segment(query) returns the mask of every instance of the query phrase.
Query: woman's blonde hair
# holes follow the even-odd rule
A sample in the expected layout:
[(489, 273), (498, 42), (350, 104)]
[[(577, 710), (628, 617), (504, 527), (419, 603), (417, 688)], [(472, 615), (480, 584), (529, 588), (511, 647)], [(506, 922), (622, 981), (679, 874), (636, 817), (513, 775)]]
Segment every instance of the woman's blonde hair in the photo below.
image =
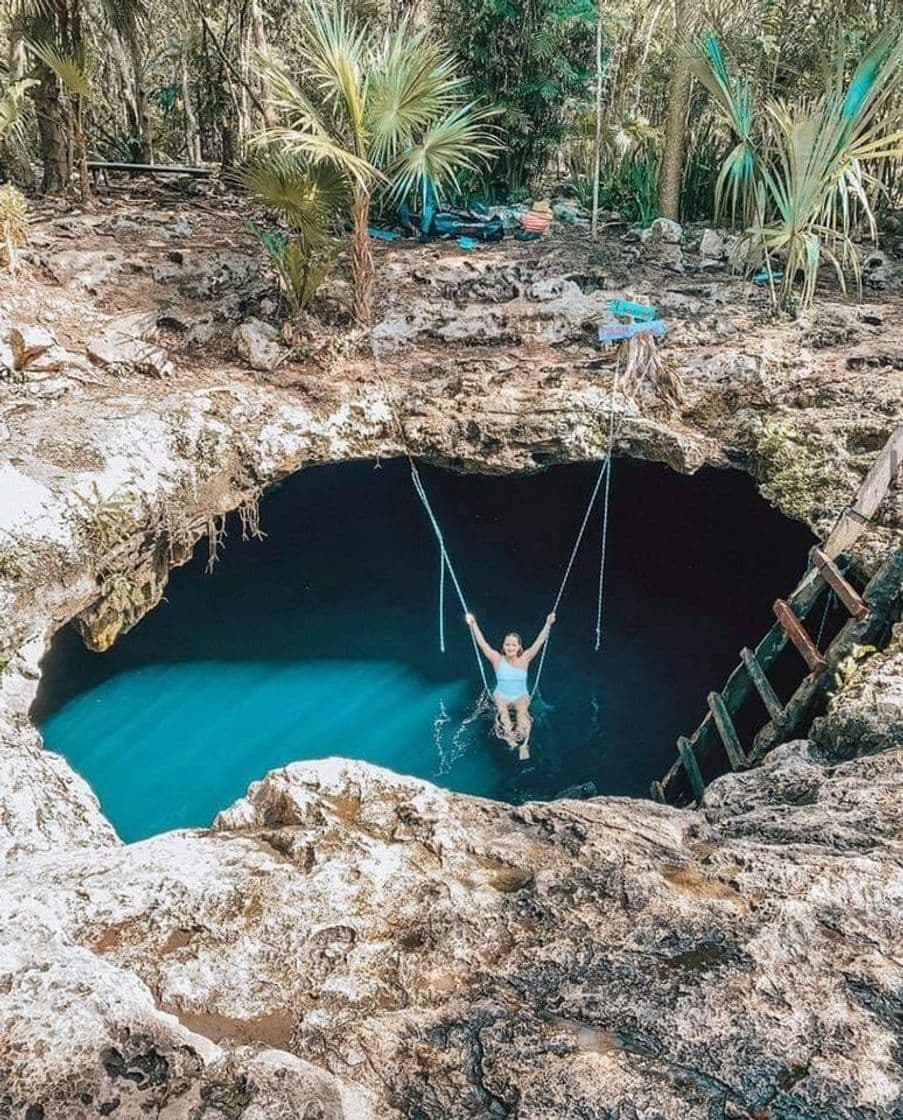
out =
[(503, 640), (503, 647), (508, 638), (512, 638), (516, 639), (519, 648), (518, 651), (520, 653), (524, 651), (523, 642), (519, 633), (515, 632), (508, 632)]

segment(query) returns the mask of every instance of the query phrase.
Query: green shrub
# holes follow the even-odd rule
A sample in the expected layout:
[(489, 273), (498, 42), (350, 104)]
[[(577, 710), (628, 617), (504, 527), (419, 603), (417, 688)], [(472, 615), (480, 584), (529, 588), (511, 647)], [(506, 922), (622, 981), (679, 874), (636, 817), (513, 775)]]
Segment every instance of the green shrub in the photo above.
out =
[(476, 98), (501, 110), (497, 123), (506, 146), (494, 159), (488, 174), (469, 184), (494, 200), (522, 196), (542, 173), (551, 154), (565, 138), (568, 118), (575, 104), (586, 99), (593, 70), (595, 3), (585, 0), (438, 0), (437, 15), (440, 25), (454, 30), (454, 45)]

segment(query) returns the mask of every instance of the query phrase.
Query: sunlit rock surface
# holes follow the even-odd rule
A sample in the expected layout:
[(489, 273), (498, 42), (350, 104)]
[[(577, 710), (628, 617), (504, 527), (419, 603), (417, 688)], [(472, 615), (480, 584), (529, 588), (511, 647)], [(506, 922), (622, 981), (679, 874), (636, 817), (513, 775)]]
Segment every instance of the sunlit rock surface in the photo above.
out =
[(619, 798), (510, 807), (454, 794), (359, 763), (295, 764), (267, 776), (217, 819), (214, 832), (170, 833), (136, 845), (13, 856), (3, 869), (0, 1027), (11, 1116), (39, 1104), (46, 1119), (88, 1117), (116, 1098), (118, 1116), (280, 1118), (284, 1116), (449, 1118), (658, 1116), (670, 1120), (712, 1117), (887, 1117), (898, 1115), (901, 1085), (894, 1024), (895, 993), (903, 977), (896, 958), (903, 887), (898, 793), (903, 751), (894, 749), (835, 765), (800, 741), (779, 748), (760, 770), (718, 779), (699, 814)]
[[(890, 275), (879, 304), (825, 300), (816, 317), (776, 326), (761, 294), (728, 274), (693, 276), (693, 250), (679, 245), (681, 275), (646, 259), (645, 246), (571, 239), (464, 255), (451, 246), (378, 251), (381, 384), (362, 340), (326, 314), (312, 356), (263, 377), (240, 363), (233, 332), (270, 299), (249, 234), (206, 212), (114, 207), (103, 214), (46, 218), (33, 232), (33, 283), (0, 278), (0, 344), (12, 353), (14, 333), (52, 329), (52, 344), (0, 385), (0, 586), (0, 1120), (139, 1120), (451, 1120), (514, 1116), (526, 1120), (883, 1120), (902, 1116), (899, 1053), (901, 674), (899, 643), (859, 664), (810, 741), (784, 745), (759, 770), (718, 779), (699, 814), (616, 798), (510, 807), (454, 795), (359, 764), (297, 765), (269, 775), (218, 817), (216, 828), (121, 846), (89, 790), (62, 759), (43, 752), (27, 717), (45, 640), (74, 617), (89, 641), (103, 649), (160, 600), (168, 573), (226, 511), (244, 506), (251, 523), (260, 488), (306, 465), (401, 452), (384, 389), (403, 404), (406, 437), (416, 454), (466, 470), (507, 471), (598, 457), (606, 449), (614, 363), (594, 341), (609, 297), (653, 301), (669, 326), (662, 354), (684, 385), (680, 408), (653, 398), (617, 405), (617, 450), (692, 471), (704, 463), (748, 469), (778, 507), (824, 530), (845, 505), (901, 414), (901, 300)], [(90, 344), (120, 323), (119, 306), (153, 311), (151, 329), (140, 332), (159, 364), (92, 360)], [(868, 540), (871, 560), (900, 538), (900, 494), (890, 496)], [(323, 307), (344, 299), (339, 276), (323, 292)]]

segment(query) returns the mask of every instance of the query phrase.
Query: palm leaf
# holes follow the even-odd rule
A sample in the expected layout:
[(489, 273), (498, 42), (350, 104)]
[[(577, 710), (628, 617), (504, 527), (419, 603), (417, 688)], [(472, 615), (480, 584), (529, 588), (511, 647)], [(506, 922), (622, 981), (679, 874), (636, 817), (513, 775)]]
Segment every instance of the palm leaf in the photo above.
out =
[(33, 79), (22, 79), (10, 84), (0, 96), (0, 141), (11, 136), (19, 124), (26, 93), (30, 88), (40, 83)]
[(719, 40), (710, 32), (702, 38), (689, 58), (689, 69), (711, 94), (739, 141), (726, 158), (716, 181), (715, 196), (715, 210), (716, 220), (722, 212), (725, 196), (730, 197), (731, 215), (735, 221), (738, 208), (748, 223), (755, 204), (755, 181), (757, 156), (751, 91), (747, 83), (729, 77)]
[(498, 140), (487, 127), (488, 121), (495, 115), (492, 111), (465, 105), (432, 124), (417, 144), (400, 153), (388, 170), (392, 184), (390, 194), (395, 201), (401, 200), (415, 191), (425, 192), (429, 184), (436, 192), (449, 185), (459, 187), (458, 174), (464, 170), (477, 170), (499, 146)]
[(364, 157), (365, 82), (364, 78), (367, 29), (352, 18), (343, 6), (308, 0), (301, 17), (301, 35), (298, 48), (298, 56), (307, 80), (321, 101), (342, 117), (349, 127), (349, 138), (356, 155)]
[(307, 244), (316, 245), (325, 241), (332, 221), (347, 199), (347, 185), (339, 170), (331, 165), (307, 166), (295, 153), (273, 151), (263, 153), (236, 174), (243, 186), (297, 229)]
[(67, 52), (46, 41), (44, 42), (32, 42), (28, 45), (35, 54), (57, 77), (70, 92), (87, 100), (92, 98), (94, 92), (88, 67), (86, 54), (83, 43), (78, 50)]
[(294, 82), (282, 64), (270, 58), (259, 61), (272, 89), (271, 103), (276, 110), (289, 123), (266, 130), (255, 138), (255, 146), (281, 148), (303, 158), (305, 163), (314, 165), (333, 164), (350, 180), (364, 187), (383, 177), (376, 167), (354, 149), (357, 145), (350, 145), (341, 131), (335, 129), (320, 107)]
[(366, 123), (371, 145), (371, 158), (377, 165), (386, 165), (402, 147), (411, 144), (416, 135), (426, 129), (435, 118), (452, 110), (461, 103), (466, 81), (455, 76), (453, 60), (442, 53), (438, 46), (427, 41), (425, 31), (416, 32), (404, 21), (399, 28), (385, 36), (368, 81)]

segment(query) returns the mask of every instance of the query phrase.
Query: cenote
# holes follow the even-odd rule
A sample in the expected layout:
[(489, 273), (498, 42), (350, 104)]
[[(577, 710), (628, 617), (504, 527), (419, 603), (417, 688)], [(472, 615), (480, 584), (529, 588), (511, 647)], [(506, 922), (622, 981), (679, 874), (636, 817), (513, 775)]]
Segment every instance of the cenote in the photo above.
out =
[[(470, 640), (453, 593), (446, 601), (447, 652), (438, 648), (438, 554), (402, 462), (354, 463), (303, 470), (269, 492), (260, 504), (265, 541), (242, 543), (236, 522), (212, 575), (205, 574), (206, 547), (172, 576), (166, 601), (104, 655), (89, 653), (71, 628), (60, 632), (47, 656), (34, 713), (50, 749), (64, 754), (95, 790), (107, 815), (126, 841), (178, 827), (203, 826), (272, 767), (335, 755), (364, 760), (456, 790), (514, 802), (551, 798), (576, 785), (588, 792), (642, 796), (674, 759), (675, 739), (699, 723), (708, 690), (718, 687), (746, 646), (770, 626), (772, 601), (789, 590), (805, 566), (811, 534), (771, 509), (741, 473), (707, 470), (687, 478), (656, 464), (617, 460), (613, 476), (602, 649), (593, 652), (600, 519), (595, 519), (572, 573), (543, 674), (529, 763), (520, 763), (482, 719), (466, 722), (481, 689)], [(598, 469), (589, 463), (522, 477), (459, 476), (429, 467), (422, 470), (470, 603), (491, 642), (513, 628), (532, 640), (550, 607)]]

